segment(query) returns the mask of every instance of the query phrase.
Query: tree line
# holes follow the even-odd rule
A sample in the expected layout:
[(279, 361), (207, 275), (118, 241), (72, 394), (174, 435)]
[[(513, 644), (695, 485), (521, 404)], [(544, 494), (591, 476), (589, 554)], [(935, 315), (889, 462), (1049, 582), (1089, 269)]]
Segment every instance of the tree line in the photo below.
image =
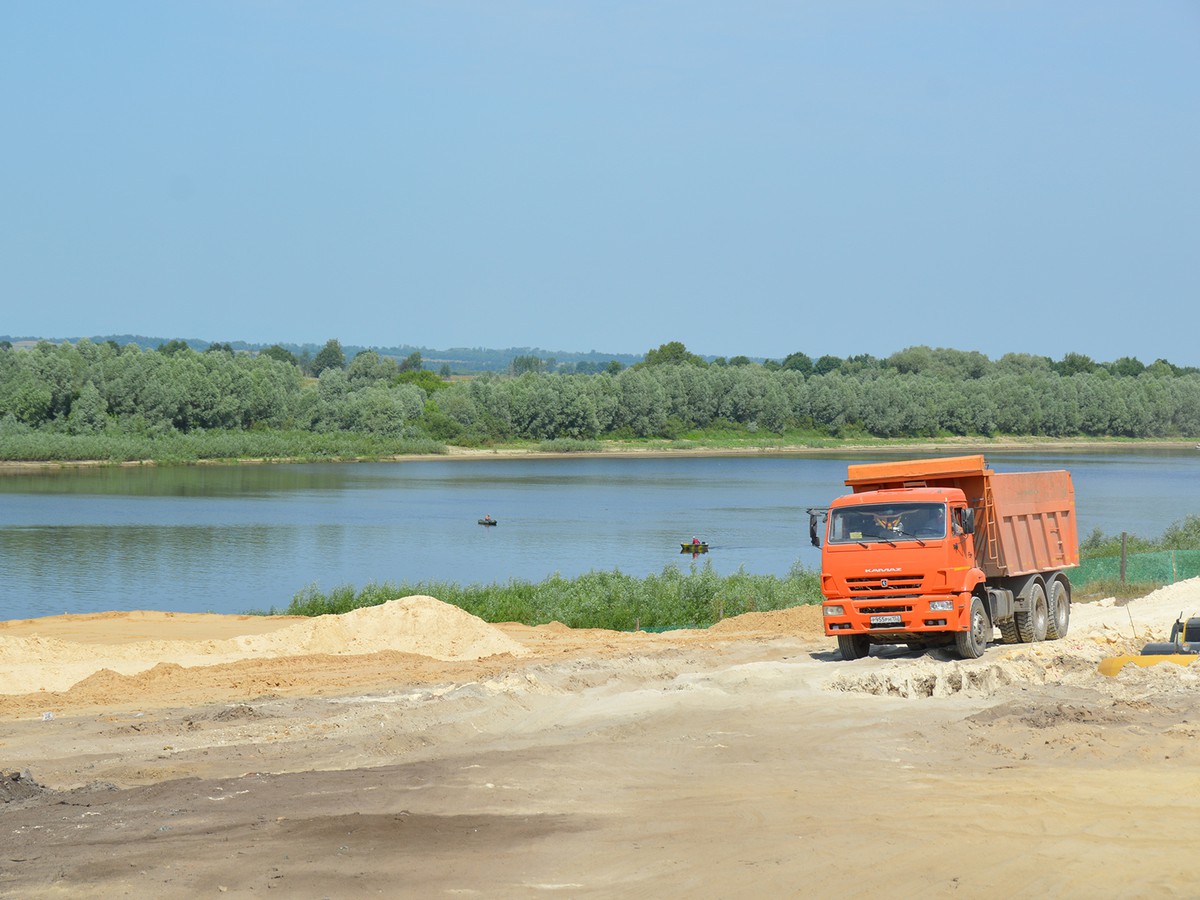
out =
[(25, 431), (83, 434), (158, 435), (213, 430), (296, 430), (320, 433), (345, 432), (473, 445), (519, 440), (582, 440), (661, 437), (675, 439), (697, 431), (731, 429), (767, 435), (799, 430), (834, 437), (875, 436), (883, 438), (1004, 435), (1154, 438), (1200, 435), (1200, 371), (1158, 360), (1148, 366), (1130, 357), (1103, 364), (1073, 352), (1059, 360), (1012, 353), (994, 361), (979, 353), (923, 347), (908, 348), (886, 358), (791, 355), (780, 361), (752, 362), (744, 357), (705, 361), (676, 341), (653, 349), (634, 366), (606, 365), (588, 374), (551, 369), (538, 360), (518, 358), (507, 375), (486, 374), (462, 380), (424, 369), (418, 353), (401, 360), (367, 349), (348, 359), (333, 339), (305, 367), (287, 351), (238, 352), (218, 344), (198, 353), (183, 342), (169, 342), (153, 350), (83, 340), (73, 344), (40, 343), (29, 349), (0, 348), (0, 435)]

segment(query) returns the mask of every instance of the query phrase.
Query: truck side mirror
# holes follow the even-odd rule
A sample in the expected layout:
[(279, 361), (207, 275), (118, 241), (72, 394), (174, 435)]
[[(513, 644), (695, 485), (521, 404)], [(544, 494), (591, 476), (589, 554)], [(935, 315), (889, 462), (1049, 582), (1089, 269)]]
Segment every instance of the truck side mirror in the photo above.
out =
[(812, 546), (818, 548), (821, 546), (820, 539), (818, 532), (818, 515), (814, 512), (810, 512), (809, 517), (809, 523), (810, 539)]
[(972, 508), (966, 508), (961, 511), (962, 525), (962, 530), (964, 534), (973, 534), (975, 531), (975, 510)]

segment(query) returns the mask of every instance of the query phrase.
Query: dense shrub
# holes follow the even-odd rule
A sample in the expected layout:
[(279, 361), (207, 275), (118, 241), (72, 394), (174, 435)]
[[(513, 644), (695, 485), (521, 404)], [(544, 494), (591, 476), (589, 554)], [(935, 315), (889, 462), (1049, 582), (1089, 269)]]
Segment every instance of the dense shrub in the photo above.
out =
[(317, 377), (306, 379), (297, 365), (282, 354), (195, 353), (181, 340), (151, 351), (81, 340), (77, 345), (41, 343), (29, 350), (0, 350), (0, 435), (13, 436), (24, 426), (40, 434), (114, 438), (113, 443), (63, 442), (4, 442), (0, 454), (6, 458), (72, 458), (95, 445), (108, 448), (104, 458), (147, 457), (150, 451), (126, 451), (124, 438), (142, 438), (150, 445), (169, 435), (267, 430), (318, 434), (353, 433), (384, 440), (424, 438), (475, 446), (509, 441), (576, 442), (575, 448), (603, 438), (680, 438), (713, 429), (730, 429), (765, 440), (796, 429), (834, 437), (920, 438), (947, 435), (1154, 438), (1200, 435), (1200, 372), (1178, 369), (1161, 360), (1148, 367), (1127, 358), (1105, 367), (1077, 354), (1057, 365), (1044, 358), (1010, 354), (994, 364), (978, 354), (914, 347), (886, 359), (823, 357), (808, 365), (706, 365), (676, 347), (629, 369), (584, 375), (528, 369), (516, 377), (487, 376), (452, 382), (368, 350), (346, 364), (331, 341)]

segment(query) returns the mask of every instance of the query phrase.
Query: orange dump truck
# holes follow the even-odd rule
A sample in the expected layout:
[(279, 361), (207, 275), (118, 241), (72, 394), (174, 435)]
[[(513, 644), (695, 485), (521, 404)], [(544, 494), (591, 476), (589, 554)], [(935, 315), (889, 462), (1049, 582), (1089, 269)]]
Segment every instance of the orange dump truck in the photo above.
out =
[(917, 648), (954, 644), (962, 658), (979, 658), (998, 629), (1004, 643), (1031, 642), (1064, 637), (1069, 624), (1071, 585), (1064, 570), (1079, 565), (1073, 485), (1068, 471), (994, 473), (980, 455), (848, 466), (846, 483), (853, 492), (835, 500), (827, 510), (809, 510), (812, 542), (820, 547), (820, 523), (825, 521), (821, 574), (825, 634), (835, 637), (845, 660), (869, 656), (871, 644), (905, 644)]

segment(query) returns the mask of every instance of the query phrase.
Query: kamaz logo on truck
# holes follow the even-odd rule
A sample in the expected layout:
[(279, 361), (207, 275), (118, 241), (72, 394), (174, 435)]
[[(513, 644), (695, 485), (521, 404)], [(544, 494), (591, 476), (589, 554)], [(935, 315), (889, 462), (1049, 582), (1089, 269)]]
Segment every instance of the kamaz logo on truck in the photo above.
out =
[(892, 567), (888, 568), (869, 568), (864, 570), (865, 575), (866, 574), (898, 572), (903, 571), (900, 567)]

